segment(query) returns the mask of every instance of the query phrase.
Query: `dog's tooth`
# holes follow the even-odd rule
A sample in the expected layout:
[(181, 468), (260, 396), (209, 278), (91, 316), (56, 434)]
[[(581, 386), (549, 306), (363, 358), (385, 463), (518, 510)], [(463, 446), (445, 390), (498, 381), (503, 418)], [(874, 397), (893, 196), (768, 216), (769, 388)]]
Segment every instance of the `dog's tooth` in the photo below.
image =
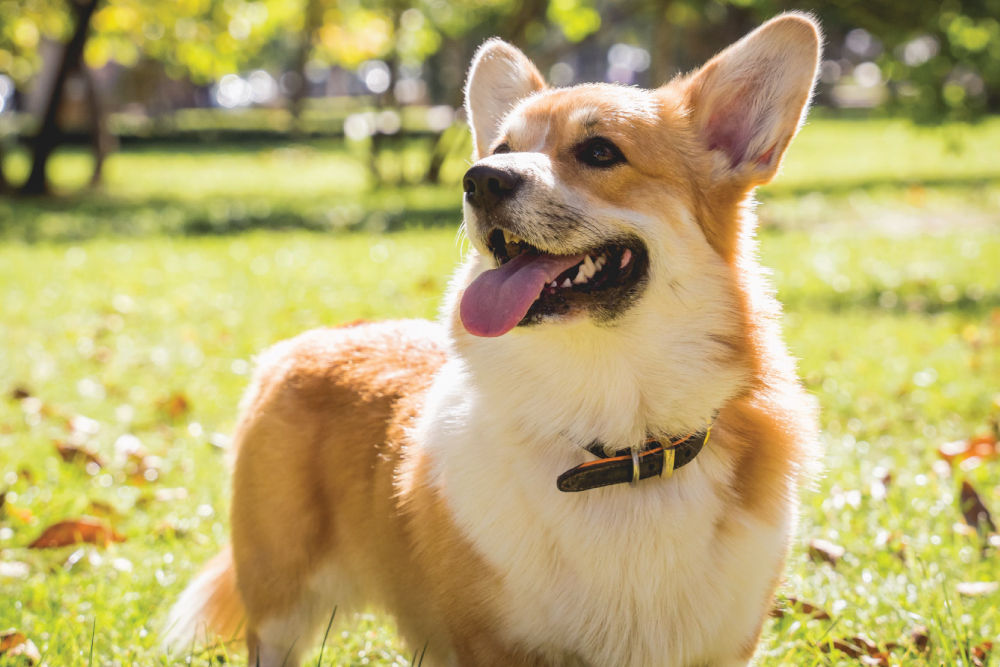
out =
[(568, 288), (572, 286), (572, 281), (568, 278), (566, 278), (561, 285), (561, 287), (566, 288)]
[(589, 277), (586, 273), (585, 266), (581, 265), (577, 274), (573, 281), (574, 284), (581, 284), (586, 283)]
[(548, 286), (554, 288), (558, 287), (557, 286), (557, 282), (554, 280), (550, 282)]
[(597, 270), (601, 270), (604, 266), (606, 262), (606, 257), (602, 254), (594, 263)]
[(583, 263), (583, 267), (587, 272), (589, 277), (593, 275), (596, 270), (594, 262), (588, 254), (585, 259)]
[(630, 249), (626, 248), (623, 252), (620, 263), (620, 268), (625, 268), (630, 261), (632, 253), (631, 253)]

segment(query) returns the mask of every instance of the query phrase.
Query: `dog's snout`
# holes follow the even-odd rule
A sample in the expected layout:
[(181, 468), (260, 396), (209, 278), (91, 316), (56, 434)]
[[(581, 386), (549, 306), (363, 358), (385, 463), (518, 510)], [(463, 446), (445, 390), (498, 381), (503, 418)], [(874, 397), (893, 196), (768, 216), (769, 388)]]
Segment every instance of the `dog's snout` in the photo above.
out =
[(515, 172), (484, 165), (477, 165), (469, 169), (464, 176), (463, 183), (466, 200), (472, 205), (478, 208), (490, 208), (513, 196), (522, 181), (522, 177)]

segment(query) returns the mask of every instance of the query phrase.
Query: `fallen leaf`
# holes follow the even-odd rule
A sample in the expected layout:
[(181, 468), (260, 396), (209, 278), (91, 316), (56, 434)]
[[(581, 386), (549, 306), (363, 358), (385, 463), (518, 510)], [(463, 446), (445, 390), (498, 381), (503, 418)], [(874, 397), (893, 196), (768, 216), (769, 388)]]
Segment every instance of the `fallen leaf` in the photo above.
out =
[(97, 500), (92, 500), (89, 504), (89, 509), (93, 514), (108, 517), (118, 514), (117, 510), (109, 503)]
[(160, 401), (158, 405), (159, 409), (171, 419), (176, 419), (187, 413), (191, 408), (189, 399), (183, 393), (175, 392), (168, 397)]
[(6, 501), (6, 498), (7, 490), (0, 492), (0, 509), (3, 509), (4, 506)]
[(827, 540), (817, 538), (810, 541), (809, 546), (809, 555), (812, 560), (817, 561), (824, 561), (834, 566), (845, 554), (845, 548)]
[(57, 441), (55, 445), (60, 456), (64, 462), (78, 464), (87, 468), (93, 465), (99, 469), (105, 467), (104, 461), (93, 451), (83, 447), (65, 442)]
[(28, 665), (34, 665), (41, 661), (41, 656), (39, 651), (32, 641), (23, 634), (13, 630), (9, 630), (4, 632), (0, 632), (0, 657), (10, 659), (19, 657), (25, 659)]
[(830, 646), (840, 651), (853, 658), (858, 658), (862, 656), (877, 656), (880, 652), (878, 646), (870, 639), (862, 635), (858, 635), (852, 637), (842, 638), (822, 643), (820, 647), (823, 652), (830, 652)]
[(60, 547), (82, 542), (97, 544), (107, 547), (111, 542), (122, 542), (126, 539), (107, 524), (93, 517), (82, 517), (77, 519), (61, 521), (44, 530), (42, 534), (27, 547), (36, 549)]
[(815, 604), (792, 597), (788, 597), (778, 601), (772, 609), (770, 615), (775, 618), (782, 618), (788, 610), (798, 613), (804, 614), (814, 619), (821, 620), (828, 620), (831, 618), (828, 612)]
[(960, 496), (960, 508), (967, 524), (975, 528), (982, 535), (997, 532), (992, 516), (973, 486), (967, 481), (963, 481)]
[(23, 386), (17, 386), (11, 391), (10, 395), (12, 400), (22, 400), (31, 396), (31, 392)]
[(975, 582), (958, 582), (955, 587), (958, 593), (969, 597), (976, 597), (990, 594), (1000, 589), (1000, 582), (990, 581), (979, 581)]
[(923, 625), (918, 625), (910, 632), (910, 639), (916, 651), (922, 653), (927, 651), (929, 647), (929, 631), (927, 627)]
[(974, 458), (981, 460), (987, 460), (997, 458), (998, 454), (998, 442), (995, 434), (987, 433), (974, 436), (965, 440), (958, 440), (941, 444), (938, 448), (938, 453), (940, 457), (949, 462), (960, 462), (967, 459)]
[(991, 651), (993, 644), (991, 641), (985, 641), (980, 644), (972, 648), (970, 654), (973, 664), (979, 667), (985, 667), (988, 656)]

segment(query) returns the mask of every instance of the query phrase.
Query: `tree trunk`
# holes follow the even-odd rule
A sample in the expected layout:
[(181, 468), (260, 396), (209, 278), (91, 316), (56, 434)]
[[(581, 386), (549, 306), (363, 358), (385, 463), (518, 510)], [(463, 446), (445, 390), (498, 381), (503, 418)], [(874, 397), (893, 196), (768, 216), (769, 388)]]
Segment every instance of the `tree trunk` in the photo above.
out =
[(675, 27), (668, 17), (668, 10), (671, 3), (669, 1), (653, 5), (654, 19), (653, 39), (650, 70), (650, 85), (654, 87), (662, 85), (669, 81), (674, 73), (675, 65), (673, 55), (673, 39)]
[(4, 170), (4, 159), (5, 149), (3, 136), (0, 136), (0, 195), (7, 194), (11, 191), (10, 185), (6, 178)]
[(507, 19), (496, 33), (501, 36), (507, 41), (521, 48), (525, 46), (525, 37), (527, 30), (535, 20), (540, 20), (544, 17), (548, 4), (547, 0), (521, 0), (508, 15)]
[(94, 164), (89, 186), (95, 188), (101, 184), (104, 163), (108, 154), (115, 149), (115, 138), (110, 132), (108, 126), (107, 111), (102, 101), (96, 78), (93, 71), (84, 65), (80, 69), (85, 81), (91, 126), (91, 135)]
[(58, 113), (62, 100), (65, 83), (70, 73), (81, 66), (84, 47), (88, 36), (91, 20), (100, 0), (71, 0), (70, 5), (76, 13), (76, 21), (71, 39), (65, 45), (62, 56), (49, 96), (41, 125), (33, 141), (32, 167), (27, 179), (21, 187), (21, 193), (33, 195), (48, 194), (50, 190), (47, 178), (47, 162), (60, 140), (58, 124)]
[(308, 0), (306, 7), (303, 27), (293, 63), (290, 69), (296, 74), (297, 80), (295, 86), (289, 93), (289, 110), (292, 120), (291, 133), (296, 137), (301, 137), (304, 133), (301, 120), (301, 116), (308, 90), (308, 80), (306, 74), (307, 66), (315, 44), (318, 30), (322, 27), (323, 16), (321, 0)]

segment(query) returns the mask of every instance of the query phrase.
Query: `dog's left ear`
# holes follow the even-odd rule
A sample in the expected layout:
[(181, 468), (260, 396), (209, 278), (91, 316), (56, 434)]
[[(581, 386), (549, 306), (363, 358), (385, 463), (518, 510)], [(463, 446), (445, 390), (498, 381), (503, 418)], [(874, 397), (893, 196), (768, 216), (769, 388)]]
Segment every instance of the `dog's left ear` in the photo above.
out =
[(687, 101), (702, 142), (714, 153), (714, 175), (743, 189), (769, 182), (776, 174), (781, 158), (804, 118), (819, 64), (821, 36), (818, 25), (810, 16), (799, 13), (789, 13), (774, 18), (723, 51), (690, 77), (687, 82)]
[(465, 106), (472, 132), (476, 160), (486, 155), (490, 146), (497, 137), (501, 122), (508, 112), (523, 98), (546, 87), (544, 80), (534, 64), (517, 48), (497, 38), (493, 38), (484, 43), (477, 51), (472, 61), (465, 89)]

